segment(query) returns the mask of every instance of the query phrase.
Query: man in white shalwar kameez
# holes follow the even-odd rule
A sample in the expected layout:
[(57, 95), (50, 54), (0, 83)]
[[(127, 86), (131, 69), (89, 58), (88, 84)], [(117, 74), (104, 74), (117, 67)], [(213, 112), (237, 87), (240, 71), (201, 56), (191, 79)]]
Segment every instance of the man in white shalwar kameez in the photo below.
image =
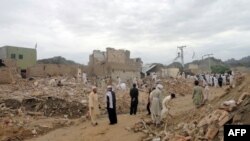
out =
[(150, 109), (151, 113), (151, 117), (153, 121), (153, 123), (156, 123), (154, 124), (159, 125), (160, 123), (161, 118), (162, 102), (162, 91), (161, 91), (163, 87), (163, 86), (159, 84), (155, 87), (157, 88), (151, 92), (150, 95), (150, 102), (151, 106)]
[(172, 95), (166, 96), (163, 100), (162, 105), (163, 109), (161, 111), (161, 119), (163, 119), (167, 117), (167, 115), (171, 116), (172, 117), (169, 113), (170, 108), (170, 104), (169, 106), (171, 99), (175, 98), (175, 94), (170, 94)]
[(208, 85), (206, 85), (204, 91), (204, 97), (203, 95), (204, 99), (203, 102), (204, 104), (208, 101), (210, 93), (210, 90)]
[(94, 85), (92, 88), (92, 91), (89, 95), (89, 113), (91, 118), (91, 122), (93, 126), (97, 125), (98, 124), (96, 120), (97, 118), (98, 113), (99, 115), (99, 105), (98, 100), (97, 89)]
[(217, 88), (218, 86), (218, 80), (216, 76), (214, 76), (214, 87)]
[(232, 75), (229, 76), (230, 86), (232, 86), (234, 89), (235, 85), (234, 80), (234, 76)]

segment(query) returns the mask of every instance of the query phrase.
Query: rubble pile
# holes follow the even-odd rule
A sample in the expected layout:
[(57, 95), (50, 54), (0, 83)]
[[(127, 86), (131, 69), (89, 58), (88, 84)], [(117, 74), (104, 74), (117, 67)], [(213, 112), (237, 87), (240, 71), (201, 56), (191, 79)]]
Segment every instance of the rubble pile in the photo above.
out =
[(28, 114), (24, 115), (19, 114), (19, 115), (14, 117), (13, 115), (8, 117), (2, 118), (0, 118), (0, 125), (1, 123), (0, 130), (0, 140), (3, 141), (14, 141), (19, 140), (17, 141), (22, 141), (25, 139), (31, 138), (39, 135), (43, 135), (51, 131), (59, 128), (66, 127), (76, 124), (79, 121), (67, 119), (68, 118), (51, 118), (37, 117), (29, 116)]
[(0, 101), (1, 109), (1, 111), (6, 111), (1, 114), (7, 113), (5, 112), (9, 110), (12, 114), (15, 109), (16, 111), (15, 113), (19, 113), (17, 111), (18, 110), (22, 109), (24, 113), (25, 112), (29, 113), (34, 112), (40, 112), (40, 115), (43, 115), (49, 117), (64, 117), (65, 115), (69, 118), (78, 118), (86, 114), (87, 112), (87, 105), (85, 105), (79, 102), (74, 101), (70, 102), (64, 99), (62, 99), (54, 97), (45, 97), (41, 98), (32, 98), (24, 99), (21, 101), (14, 99), (7, 99)]
[(167, 121), (161, 124), (161, 127), (157, 127), (152, 123), (150, 119), (146, 120), (142, 119), (138, 122), (131, 128), (127, 128), (127, 130), (132, 131), (136, 133), (138, 132), (142, 132), (146, 134), (145, 139), (144, 137), (143, 141), (161, 140), (159, 141), (194, 141), (215, 140), (219, 140), (223, 141), (223, 126), (226, 124), (245, 124), (249, 123), (250, 109), (250, 93), (243, 93), (237, 102), (233, 100), (228, 101), (224, 101), (219, 108), (213, 111), (208, 116), (205, 112), (200, 112), (204, 117), (200, 119), (196, 118), (193, 119), (188, 122), (182, 122), (175, 126), (171, 124)]
[(241, 73), (236, 73), (235, 76), (235, 80), (237, 85), (241, 85), (242, 83), (245, 79), (245, 75), (244, 75)]
[(182, 79), (178, 79), (170, 78), (172, 79), (163, 82), (164, 86), (164, 87), (168, 92), (178, 94), (182, 96), (189, 95), (187, 94), (192, 94), (193, 84), (194, 83), (192, 83), (188, 80)]
[(136, 133), (138, 132), (142, 132), (145, 134), (144, 141), (197, 141), (218, 140), (223, 141), (223, 126), (227, 124), (250, 124), (250, 95), (249, 91), (250, 91), (249, 83), (250, 79), (246, 80), (244, 76), (241, 76), (236, 79), (240, 85), (238, 84), (240, 91), (236, 88), (236, 89), (229, 88), (231, 89), (229, 91), (225, 90), (226, 94), (223, 94), (223, 97), (220, 96), (219, 99), (215, 99), (209, 103), (215, 106), (208, 105), (201, 108), (197, 110), (191, 110), (169, 119), (163, 121), (161, 125), (157, 127), (156, 125), (151, 122), (151, 119), (142, 119), (136, 123), (133, 127), (125, 129)]

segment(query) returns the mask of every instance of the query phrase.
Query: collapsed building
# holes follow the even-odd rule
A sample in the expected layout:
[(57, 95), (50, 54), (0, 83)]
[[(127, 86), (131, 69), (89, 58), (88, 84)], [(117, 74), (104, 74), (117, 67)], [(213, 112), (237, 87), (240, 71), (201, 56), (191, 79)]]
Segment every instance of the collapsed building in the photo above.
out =
[(93, 52), (94, 53), (89, 56), (88, 71), (88, 72), (90, 76), (96, 76), (103, 77), (108, 76), (114, 79), (118, 76), (122, 79), (125, 80), (136, 77), (139, 79), (143, 61), (139, 58), (130, 58), (130, 51), (121, 49), (117, 50), (112, 48), (108, 48), (107, 47), (106, 52), (98, 50), (94, 50)]
[(82, 66), (71, 64), (73, 65), (67, 64), (37, 64), (33, 66), (28, 68), (27, 71), (27, 76), (30, 77), (39, 77), (56, 76), (71, 76), (78, 77), (79, 72), (81, 76), (82, 69), (83, 70), (86, 69)]

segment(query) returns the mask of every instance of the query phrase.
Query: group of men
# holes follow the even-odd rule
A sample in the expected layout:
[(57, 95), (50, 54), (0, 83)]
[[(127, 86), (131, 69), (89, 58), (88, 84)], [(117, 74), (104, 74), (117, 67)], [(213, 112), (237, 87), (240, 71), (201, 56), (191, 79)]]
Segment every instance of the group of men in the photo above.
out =
[(149, 113), (151, 116), (153, 123), (157, 125), (155, 126), (159, 126), (162, 119), (166, 118), (167, 116), (171, 116), (171, 114), (169, 112), (170, 108), (169, 103), (171, 99), (175, 98), (175, 94), (172, 94), (163, 98), (163, 92), (162, 94), (163, 86), (161, 84), (157, 84), (155, 88), (150, 92), (149, 99), (149, 107), (151, 107), (147, 110), (150, 110)]
[[(159, 125), (162, 119), (166, 118), (168, 114), (169, 115), (171, 116), (169, 113), (169, 109), (170, 109), (169, 105), (169, 101), (174, 98), (175, 98), (175, 94), (172, 94), (163, 98), (163, 96), (162, 91), (163, 87), (161, 84), (157, 84), (155, 88), (150, 92), (149, 99), (149, 103), (147, 106), (149, 109), (153, 123), (157, 125)], [(112, 88), (111, 84), (107, 87), (107, 91), (105, 96), (106, 102), (106, 107), (110, 124), (110, 125), (117, 124), (116, 103), (116, 97), (115, 93), (112, 89)], [(92, 91), (89, 95), (89, 113), (91, 120), (92, 125), (94, 126), (98, 125), (97, 118), (100, 112), (99, 113), (100, 106), (98, 101), (97, 88), (93, 85), (92, 90)], [(130, 115), (136, 115), (137, 111), (137, 107), (139, 102), (139, 91), (136, 84), (133, 84), (133, 86), (130, 90), (131, 103), (130, 110)]]
[(188, 79), (201, 81), (203, 86), (205, 87), (206, 85), (216, 87), (223, 87), (221, 86), (226, 85), (228, 84), (232, 86), (233, 87), (235, 87), (234, 74), (234, 72), (229, 72), (231, 73), (217, 74), (210, 74), (208, 73), (204, 74), (204, 73), (193, 76), (189, 76), (188, 74), (187, 79)]
[[(116, 105), (116, 96), (114, 91), (112, 91), (112, 86), (109, 85), (107, 88), (106, 97), (105, 96), (106, 102), (106, 107), (108, 114), (109, 119), (110, 121), (110, 125), (113, 125), (117, 123)], [(92, 91), (89, 95), (89, 113), (91, 120), (92, 125), (94, 126), (98, 125), (97, 118), (100, 112), (99, 113), (100, 106), (98, 100), (97, 89), (98, 88), (94, 86), (92, 87)]]
[[(235, 82), (234, 73), (232, 72), (228, 73), (222, 74), (200, 74), (196, 76), (195, 77), (194, 86), (195, 84), (193, 91), (193, 103), (195, 104), (196, 108), (198, 108), (205, 104), (208, 100), (209, 94), (209, 86), (220, 87), (221, 87), (228, 84), (233, 88), (235, 87)], [(202, 86), (205, 87), (204, 92)], [(202, 84), (199, 83), (202, 82)]]

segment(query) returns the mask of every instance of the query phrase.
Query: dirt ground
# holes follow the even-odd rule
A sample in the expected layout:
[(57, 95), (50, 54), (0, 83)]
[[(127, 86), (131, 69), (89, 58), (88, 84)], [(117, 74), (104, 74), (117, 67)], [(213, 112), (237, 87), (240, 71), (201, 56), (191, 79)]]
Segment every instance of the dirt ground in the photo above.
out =
[[(142, 118), (150, 118), (150, 116), (146, 116), (146, 112), (142, 112), (135, 116), (129, 116), (131, 115), (127, 114), (118, 115), (118, 122), (120, 122), (116, 125), (111, 125), (113, 126), (108, 125), (108, 121), (107, 117), (103, 117), (99, 119), (99, 125), (95, 127), (92, 126), (89, 121), (80, 124), (75, 126), (64, 128), (58, 129), (47, 134), (43, 136), (39, 136), (39, 137), (28, 140), (26, 141), (71, 141), (69, 140), (76, 141), (118, 141), (116, 140), (123, 141), (137, 141), (141, 140), (144, 135), (142, 134), (144, 133), (135, 133), (127, 130), (125, 129), (131, 127)], [(194, 111), (194, 107), (192, 103), (192, 97), (191, 95), (187, 95), (185, 96), (180, 96), (175, 99), (174, 99), (172, 108), (170, 112), (174, 117), (178, 117), (181, 116), (188, 111)], [(217, 97), (221, 96), (224, 90), (223, 88), (212, 88), (211, 91), (210, 100), (212, 100)], [(178, 122), (177, 119), (174, 121)], [(207, 106), (210, 104), (206, 105)]]
[(35, 138), (26, 141), (118, 141), (116, 140), (123, 141), (128, 141), (126, 140), (135, 141), (140, 140), (140, 139), (143, 135), (142, 133), (138, 133), (136, 134), (128, 131), (126, 128), (132, 126), (140, 119), (141, 115), (132, 116), (128, 115), (119, 115), (118, 118), (118, 124), (116, 125), (109, 125), (108, 119), (105, 117), (98, 119), (99, 125), (94, 127), (89, 123), (91, 122), (82, 123), (78, 125), (70, 127), (58, 129), (49, 133), (46, 135)]
[[(63, 117), (50, 117), (50, 118), (43, 116), (34, 117), (26, 116), (20, 116), (14, 117), (14, 113), (11, 121), (19, 121), (13, 123), (22, 125), (19, 127), (25, 127), (28, 125), (32, 128), (22, 128), (24, 129), (16, 128), (4, 128), (0, 127), (0, 138), (2, 133), (1, 130), (3, 130), (5, 134), (7, 133), (11, 135), (13, 134), (17, 136), (19, 135), (15, 133), (23, 132), (19, 134), (22, 135), (23, 139), (17, 140), (9, 140), (12, 141), (20, 141), (24, 139), (26, 141), (118, 141), (139, 141), (147, 138), (147, 135), (142, 132), (136, 132), (132, 129), (136, 123), (140, 122), (142, 119), (146, 120), (150, 120), (150, 116), (147, 115), (145, 103), (147, 100), (148, 94), (144, 92), (139, 93), (141, 94), (139, 101), (141, 102), (138, 106), (139, 111), (138, 115), (134, 116), (130, 116), (128, 113), (129, 109), (129, 103), (130, 99), (126, 91), (126, 93), (117, 96), (120, 100), (117, 101), (122, 109), (118, 110), (123, 114), (118, 114), (118, 125), (109, 125), (107, 114), (103, 113), (102, 117), (98, 118), (99, 125), (94, 127), (91, 125), (90, 121), (85, 118), (70, 119)], [(189, 123), (194, 121), (198, 122), (214, 110), (218, 108), (221, 103), (227, 100), (237, 100), (243, 92), (250, 92), (250, 75), (248, 74), (243, 82), (233, 89), (227, 90), (229, 86), (225, 86), (222, 88), (216, 88), (210, 87), (210, 92), (209, 101), (202, 108), (198, 109), (195, 108), (192, 101), (192, 94), (178, 94), (176, 98), (172, 100), (170, 114), (174, 117), (166, 120), (165, 124), (169, 124), (167, 127), (167, 131), (174, 130), (181, 123)], [(249, 112), (242, 116), (243, 123), (249, 123)], [(155, 130), (162, 131), (162, 128), (157, 128), (153, 125), (149, 125), (151, 129)], [(32, 129), (37, 129), (38, 134), (32, 134)], [(5, 119), (1, 121), (5, 121), (6, 117)], [(45, 129), (41, 131), (40, 129)], [(38, 127), (36, 126), (41, 125)]]

